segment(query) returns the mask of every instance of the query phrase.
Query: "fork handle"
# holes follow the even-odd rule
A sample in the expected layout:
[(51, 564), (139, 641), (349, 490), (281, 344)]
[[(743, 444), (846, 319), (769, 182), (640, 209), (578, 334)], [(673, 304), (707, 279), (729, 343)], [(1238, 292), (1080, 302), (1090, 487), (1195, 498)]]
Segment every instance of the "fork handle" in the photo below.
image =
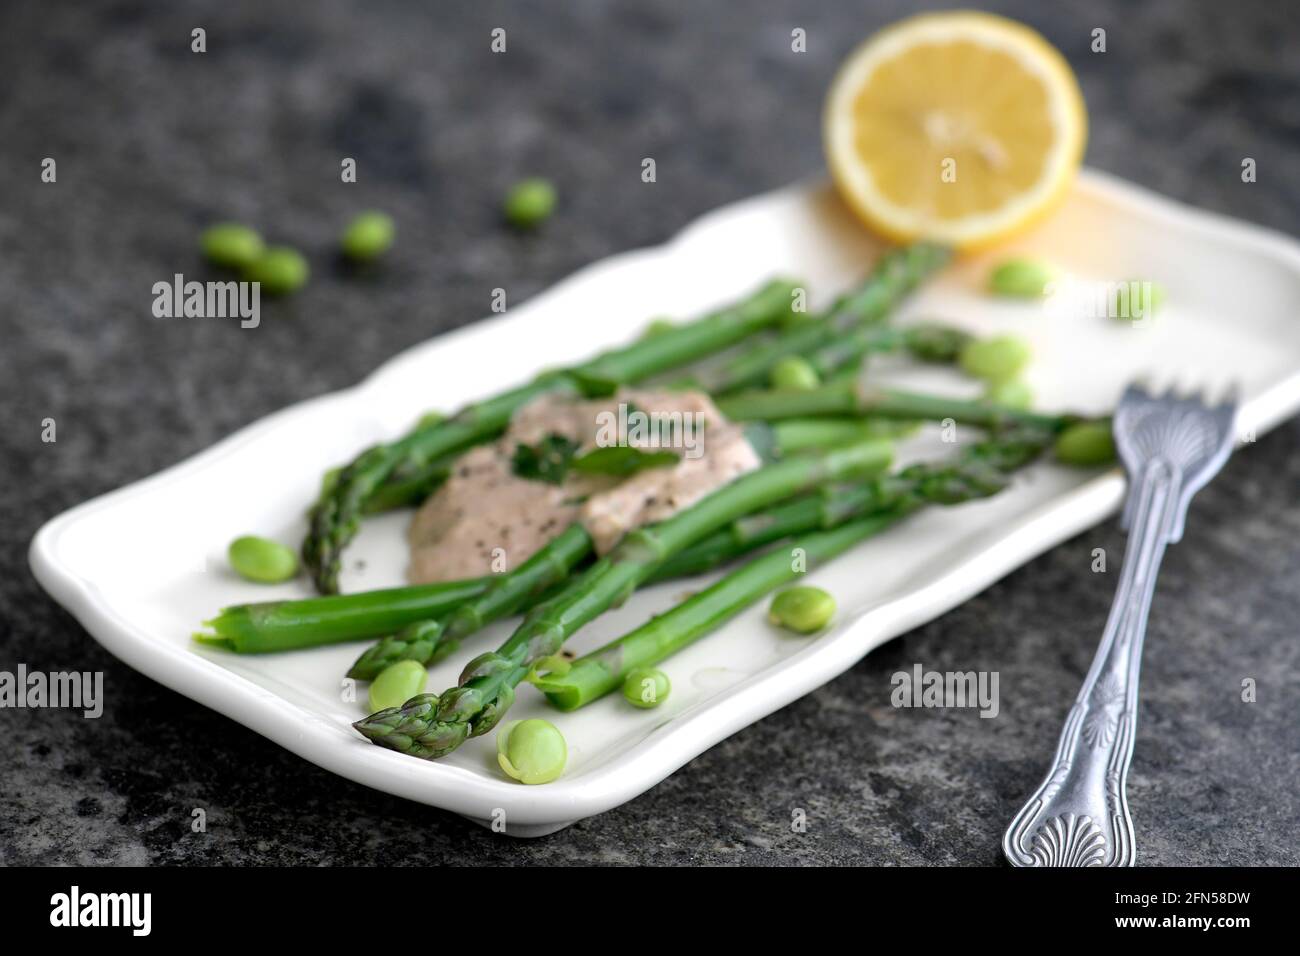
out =
[(1130, 532), (1123, 565), (1105, 632), (1086, 679), (1068, 715), (1052, 764), (1042, 784), (1015, 818), (1003, 838), (1003, 852), (1014, 866), (1133, 866), (1135, 855), (1133, 831), (1124, 789), (1134, 744), (1141, 652), (1159, 565), (1177, 522), (1180, 506), (1179, 471), (1164, 459), (1151, 459), (1133, 482), (1124, 511)]

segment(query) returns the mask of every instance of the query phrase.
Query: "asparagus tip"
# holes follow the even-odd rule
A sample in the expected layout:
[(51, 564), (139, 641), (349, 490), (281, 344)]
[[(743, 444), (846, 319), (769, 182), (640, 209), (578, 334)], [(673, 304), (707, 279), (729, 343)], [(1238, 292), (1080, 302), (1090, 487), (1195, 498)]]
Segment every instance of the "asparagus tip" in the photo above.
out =
[(390, 739), (393, 733), (393, 724), (389, 719), (398, 708), (391, 708), (367, 716), (352, 723), (352, 727), (368, 740), (382, 746), (391, 746)]

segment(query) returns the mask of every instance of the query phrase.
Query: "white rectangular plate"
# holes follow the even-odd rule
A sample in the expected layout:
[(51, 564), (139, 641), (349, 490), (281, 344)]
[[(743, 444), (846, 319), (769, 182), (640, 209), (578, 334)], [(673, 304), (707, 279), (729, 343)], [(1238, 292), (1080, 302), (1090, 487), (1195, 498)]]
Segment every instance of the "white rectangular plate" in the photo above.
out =
[[(246, 657), (195, 647), (189, 634), (222, 605), (308, 595), (305, 580), (274, 587), (249, 586), (225, 570), (224, 547), (236, 534), (258, 533), (297, 543), (321, 473), (371, 443), (393, 438), (427, 408), (449, 409), (634, 336), (650, 315), (693, 315), (744, 294), (775, 273), (806, 278), (817, 305), (862, 276), (879, 250), (823, 184), (806, 183), (715, 211), (662, 247), (620, 255), (591, 266), (517, 309), (410, 349), (358, 386), (277, 412), (174, 468), (71, 510), (47, 523), (32, 542), (31, 564), (41, 584), (113, 653), (148, 676), (246, 725), (312, 762), (360, 783), (487, 822), (503, 814), (509, 832), (537, 836), (628, 801), (716, 742), (834, 677), (881, 643), (948, 610), (1034, 556), (1108, 516), (1122, 499), (1122, 475), (1038, 465), (995, 499), (950, 509), (930, 509), (809, 577), (838, 596), (841, 611), (834, 629), (811, 639), (780, 636), (753, 609), (663, 665), (674, 683), (671, 698), (657, 710), (637, 711), (609, 698), (574, 714), (557, 714), (530, 688), (521, 689), (513, 717), (546, 716), (560, 726), (571, 748), (565, 776), (551, 784), (527, 788), (505, 778), (496, 766), (492, 735), (472, 741), (441, 762), (424, 762), (371, 746), (348, 726), (365, 713), (364, 701), (345, 701), (341, 678), (362, 645), (350, 644), (288, 654)], [(1054, 260), (1083, 282), (1152, 277), (1166, 285), (1169, 300), (1151, 325), (1137, 329), (1104, 317), (989, 298), (982, 290), (990, 259), (965, 259), (905, 305), (898, 321), (936, 315), (981, 333), (1013, 331), (1030, 339), (1036, 352), (1029, 379), (1043, 408), (1102, 412), (1112, 407), (1124, 383), (1137, 376), (1213, 387), (1234, 379), (1244, 390), (1241, 428), (1247, 441), (1300, 407), (1300, 247), (1285, 237), (1178, 205), (1097, 173), (1087, 172), (1057, 215), (1011, 249)], [(369, 520), (346, 558), (345, 592), (403, 582), (405, 513)], [(576, 636), (571, 645), (580, 652), (605, 642), (674, 602), (685, 586), (668, 584), (645, 591)], [(952, 371), (881, 367), (884, 378), (963, 394), (972, 388)], [(513, 622), (502, 622), (457, 656), (467, 657), (497, 644)], [(452, 686), (463, 659), (433, 669), (430, 690)], [(907, 453), (943, 453), (936, 438), (924, 438)]]

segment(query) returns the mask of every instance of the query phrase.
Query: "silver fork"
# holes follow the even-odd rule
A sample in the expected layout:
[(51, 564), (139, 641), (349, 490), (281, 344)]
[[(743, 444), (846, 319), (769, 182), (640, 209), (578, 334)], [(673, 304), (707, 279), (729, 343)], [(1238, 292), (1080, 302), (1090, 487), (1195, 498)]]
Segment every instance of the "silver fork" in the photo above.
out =
[(1219, 471), (1233, 450), (1236, 409), (1235, 392), (1213, 408), (1198, 397), (1153, 396), (1137, 385), (1127, 388), (1112, 421), (1116, 445), (1130, 482), (1120, 526), (1129, 533), (1122, 571), (1104, 634), (1086, 679), (1068, 715), (1051, 767), (1043, 782), (1014, 819), (1003, 838), (1003, 853), (1014, 866), (1133, 866), (1135, 858), (1133, 830), (1125, 792), (1127, 774), (1134, 746), (1140, 656), (1157, 573), (1166, 545), (1180, 540), (1190, 499)]

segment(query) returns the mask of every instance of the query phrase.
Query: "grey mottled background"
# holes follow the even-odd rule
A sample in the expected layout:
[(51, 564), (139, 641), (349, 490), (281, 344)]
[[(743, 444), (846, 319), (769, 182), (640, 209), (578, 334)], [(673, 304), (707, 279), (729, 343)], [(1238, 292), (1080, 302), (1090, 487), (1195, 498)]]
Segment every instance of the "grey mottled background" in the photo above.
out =
[[(24, 551), (38, 524), (69, 506), (170, 465), (281, 406), (351, 384), (398, 350), (486, 313), (490, 288), (505, 283), (517, 302), (596, 258), (666, 239), (706, 210), (819, 171), (818, 106), (835, 65), (857, 39), (916, 7), (904, 3), (440, 2), (8, 3), (0, 15), (0, 499), (0, 668), (104, 669), (110, 705), (97, 723), (60, 711), (0, 711), (0, 862), (229, 863), (649, 862), (654, 863), (997, 863), (999, 832), (1040, 773), (1102, 627), (1114, 577), (1085, 573), (1092, 547), (1123, 547), (1113, 523), (1064, 544), (949, 615), (894, 642), (824, 688), (721, 744), (633, 803), (539, 842), (517, 842), (331, 776), (109, 658), (31, 579)], [(1186, 541), (1168, 555), (1151, 629), (1131, 795), (1142, 863), (1300, 863), (1297, 583), (1300, 579), (1300, 425), (1292, 421), (1241, 454), (1197, 501)], [(1300, 29), (1287, 3), (1016, 2), (993, 5), (1042, 29), (1079, 71), (1092, 116), (1088, 162), (1188, 202), (1293, 233), (1300, 221)], [(244, 219), (310, 252), (316, 277), (292, 302), (266, 307), (255, 335), (231, 323), (151, 321), (149, 286), (175, 271), (202, 273), (193, 242), (201, 226), (222, 218)], [(918, 660), (937, 670), (1000, 670), (1003, 716), (983, 722), (972, 712), (891, 710), (887, 675)], [(397, 214), (400, 243), (380, 276), (345, 280), (327, 253), (340, 222), (372, 205)], [(555, 179), (564, 199), (542, 237), (518, 237), (500, 227), (496, 204), (510, 181), (535, 172)], [(638, 161), (649, 154), (658, 160), (657, 188), (640, 185)], [(339, 185), (340, 156), (359, 158), (360, 183)], [(488, 53), (491, 27), (509, 30), (509, 55)], [(208, 834), (189, 832), (191, 807), (209, 808)], [(58, 159), (58, 185), (38, 183), (42, 157)], [(1108, 28), (1109, 53), (1089, 53), (1089, 31)], [(1241, 156), (1258, 159), (1259, 183), (1240, 183)], [(207, 28), (209, 52), (189, 53), (191, 27)], [(1239, 681), (1259, 680), (1259, 703), (1239, 703)], [(791, 806), (809, 811), (808, 833), (789, 832)], [(808, 30), (808, 53), (789, 53), (791, 27)], [(58, 444), (40, 443), (40, 420), (57, 418)]]

